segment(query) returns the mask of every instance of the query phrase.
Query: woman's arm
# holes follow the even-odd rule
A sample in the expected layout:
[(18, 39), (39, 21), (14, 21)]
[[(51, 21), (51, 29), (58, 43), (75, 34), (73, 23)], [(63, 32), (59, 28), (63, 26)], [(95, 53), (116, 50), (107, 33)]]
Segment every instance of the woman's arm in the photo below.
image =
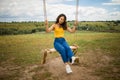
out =
[(54, 28), (55, 23), (54, 25), (53, 23), (53, 25), (49, 27), (48, 25), (48, 21), (46, 20), (45, 22), (46, 32), (51, 32)]
[(76, 31), (76, 28), (78, 24), (77, 20), (76, 22), (75, 20), (73, 28), (71, 28), (67, 26), (67, 31), (73, 33)]

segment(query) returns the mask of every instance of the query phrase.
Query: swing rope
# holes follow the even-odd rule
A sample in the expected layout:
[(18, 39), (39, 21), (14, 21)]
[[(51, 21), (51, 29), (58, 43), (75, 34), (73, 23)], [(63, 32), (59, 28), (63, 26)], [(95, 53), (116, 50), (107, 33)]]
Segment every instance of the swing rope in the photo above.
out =
[[(76, 0), (76, 10), (75, 19), (78, 23), (78, 12), (79, 4), (79, 0)], [(76, 39), (77, 41), (77, 33), (75, 33), (75, 39), (74, 44), (77, 44)], [(76, 27), (76, 31), (77, 29), (79, 27)]]
[(47, 16), (46, 5), (46, 0), (43, 0), (43, 4), (44, 16), (44, 20), (47, 20)]
[(78, 10), (79, 4), (79, 0), (77, 0), (76, 3), (76, 13), (75, 20), (78, 21)]

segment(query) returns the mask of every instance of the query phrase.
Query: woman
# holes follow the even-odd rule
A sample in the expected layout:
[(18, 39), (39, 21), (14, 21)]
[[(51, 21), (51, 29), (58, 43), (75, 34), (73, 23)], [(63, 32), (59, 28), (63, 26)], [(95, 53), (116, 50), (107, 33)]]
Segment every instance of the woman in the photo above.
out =
[(60, 14), (57, 18), (55, 23), (50, 27), (48, 27), (48, 22), (46, 19), (45, 24), (46, 28), (46, 32), (51, 32), (53, 29), (54, 33), (54, 37), (55, 37), (54, 43), (54, 47), (60, 54), (64, 63), (65, 63), (66, 68), (66, 72), (69, 73), (73, 72), (72, 71), (71, 68), (69, 64), (70, 61), (72, 65), (76, 59), (79, 59), (76, 57), (74, 57), (74, 55), (71, 49), (66, 41), (64, 37), (64, 31), (67, 30), (67, 31), (72, 33), (75, 32), (77, 24), (77, 22), (74, 23), (74, 26), (71, 30), (71, 28), (67, 26), (66, 18), (65, 14)]

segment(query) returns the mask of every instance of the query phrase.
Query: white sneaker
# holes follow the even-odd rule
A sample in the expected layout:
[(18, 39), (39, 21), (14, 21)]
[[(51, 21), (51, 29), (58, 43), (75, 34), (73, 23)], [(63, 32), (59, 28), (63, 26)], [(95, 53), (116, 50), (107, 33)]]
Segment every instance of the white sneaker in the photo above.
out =
[(76, 63), (74, 62), (79, 63), (79, 58), (78, 57), (74, 57), (73, 55), (71, 64), (72, 64)]
[(68, 65), (66, 65), (66, 72), (69, 73), (67, 74), (72, 73), (71, 67)]

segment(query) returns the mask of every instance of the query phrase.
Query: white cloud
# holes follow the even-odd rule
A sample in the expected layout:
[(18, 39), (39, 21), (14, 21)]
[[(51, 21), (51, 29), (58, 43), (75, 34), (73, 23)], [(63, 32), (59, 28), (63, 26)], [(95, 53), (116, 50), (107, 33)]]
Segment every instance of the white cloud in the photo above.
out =
[[(23, 0), (25, 1), (17, 0), (2, 0), (0, 4), (0, 21), (42, 21), (44, 20), (43, 9), (43, 4), (42, 0)], [(94, 7), (83, 7), (79, 6), (79, 13), (78, 18), (79, 16), (78, 20), (83, 20), (87, 21), (87, 20), (91, 21), (102, 20), (120, 20), (120, 13), (119, 11), (113, 12), (108, 12), (106, 9)], [(75, 20), (75, 14), (76, 6), (74, 5), (70, 5), (62, 4), (62, 1), (66, 1), (64, 0), (46, 0), (47, 5), (46, 9), (47, 7), (47, 12), (48, 20), (56, 20), (56, 17), (61, 13), (62, 13), (66, 14), (67, 18), (67, 20)], [(68, 1), (73, 1), (71, 0), (65, 0)], [(117, 2), (114, 0), (113, 0), (113, 2)], [(56, 3), (58, 4), (53, 4)]]
[(76, 1), (74, 0), (46, 0), (46, 3), (54, 4), (58, 3), (57, 4), (64, 2), (63, 3), (66, 1), (68, 2), (71, 1)]
[(119, 20), (120, 18), (120, 12), (118, 11), (114, 12), (109, 13), (109, 19), (116, 20), (116, 19)]
[(103, 5), (120, 5), (120, 0), (112, 0), (111, 2), (107, 3), (103, 3)]
[[(109, 12), (105, 9), (101, 8), (89, 7), (79, 7), (79, 13), (78, 18), (79, 16), (78, 20), (92, 21), (101, 20), (119, 20), (120, 18), (119, 13), (118, 15), (118, 11), (116, 15), (115, 13), (117, 12), (114, 12), (115, 15), (110, 15), (114, 13), (113, 12)], [(49, 6), (47, 10), (48, 16), (48, 20), (55, 20), (57, 16), (61, 13), (65, 13), (67, 17), (68, 20), (75, 20), (75, 15), (76, 7), (74, 6), (59, 4), (60, 5), (47, 5)]]
[(101, 8), (89, 7), (83, 7), (79, 10), (81, 10), (79, 13), (79, 19), (83, 20), (87, 21), (85, 20), (90, 21), (94, 21), (101, 20), (99, 21), (104, 20), (102, 21), (111, 20), (120, 20), (120, 11), (116, 11), (110, 12), (105, 9)]
[(55, 20), (58, 15), (62, 13), (66, 14), (66, 15), (69, 21), (69, 19), (74, 19), (73, 16), (74, 18), (75, 8), (74, 6), (69, 6), (61, 4), (58, 5), (47, 5), (49, 6), (47, 10), (48, 12), (47, 11), (48, 15), (48, 19), (51, 20), (49, 19), (54, 20)]
[(63, 2), (63, 0), (46, 0), (46, 3), (50, 4), (54, 4)]
[(82, 20), (94, 21), (99, 20), (106, 20), (106, 16), (107, 12), (105, 9), (92, 7), (81, 7), (80, 11), (79, 12), (79, 16), (80, 14), (79, 18)]
[(73, 0), (63, 0), (66, 1), (75, 1)]
[(112, 2), (116, 3), (120, 3), (120, 0), (112, 0)]
[(27, 0), (22, 1), (20, 0), (11, 0), (7, 1), (9, 0), (5, 0), (1, 2), (0, 5), (0, 13), (3, 13), (8, 15), (9, 14), (11, 16), (33, 16), (41, 14), (39, 13), (42, 12), (41, 6), (42, 6), (41, 2), (43, 1), (37, 0), (29, 0), (31, 1)]

